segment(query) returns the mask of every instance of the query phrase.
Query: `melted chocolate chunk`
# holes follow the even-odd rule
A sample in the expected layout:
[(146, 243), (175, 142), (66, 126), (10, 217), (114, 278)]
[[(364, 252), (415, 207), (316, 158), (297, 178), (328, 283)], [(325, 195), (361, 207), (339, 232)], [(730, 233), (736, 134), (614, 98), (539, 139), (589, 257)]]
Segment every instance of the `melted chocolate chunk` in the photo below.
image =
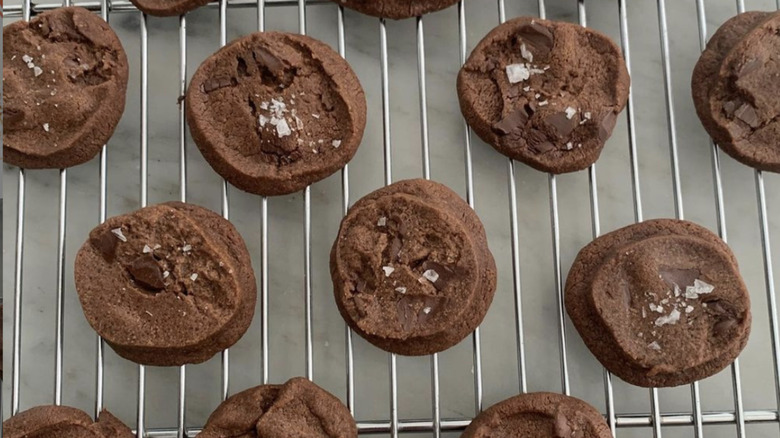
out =
[(130, 274), (136, 282), (147, 288), (155, 291), (164, 289), (165, 287), (161, 270), (153, 256), (149, 254), (145, 254), (135, 259), (127, 269)]
[(738, 73), (738, 78), (740, 78), (751, 73), (760, 69), (763, 65), (763, 61), (759, 59), (751, 59), (742, 65)]
[(4, 120), (4, 124), (8, 127), (16, 126), (24, 120), (25, 114), (23, 110), (5, 107), (3, 113)]
[(632, 295), (628, 284), (624, 282), (621, 286), (623, 298), (623, 303), (625, 310), (629, 310), (631, 308), (632, 300)]
[(546, 58), (549, 54), (554, 44), (554, 39), (553, 35), (548, 28), (538, 23), (533, 22), (530, 24), (522, 27), (518, 33), (518, 37), (524, 42), (532, 47), (531, 50), (535, 57), (542, 58)]
[(437, 262), (431, 261), (427, 261), (422, 264), (423, 271), (431, 270), (435, 271), (438, 275), (437, 281), (433, 283), (434, 287), (439, 291), (443, 291), (452, 281), (456, 275), (453, 269)]
[(559, 410), (555, 415), (554, 426), (554, 438), (582, 438), (584, 434), (583, 430), (578, 428), (573, 428), (570, 423), (568, 417)]
[(401, 239), (397, 237), (393, 237), (390, 248), (390, 252), (389, 256), (390, 260), (399, 260), (402, 247), (403, 243)]
[(573, 118), (568, 118), (565, 112), (558, 112), (549, 116), (545, 119), (545, 123), (549, 124), (554, 130), (559, 138), (563, 139), (567, 138), (576, 127), (578, 122)]
[(500, 121), (494, 124), (493, 129), (499, 133), (505, 135), (510, 133), (519, 128), (524, 127), (528, 120), (528, 114), (525, 108), (519, 108), (511, 112)]
[(555, 147), (550, 141), (542, 140), (544, 141), (532, 142), (530, 145), (533, 152), (538, 154), (542, 154), (546, 153), (555, 149)]
[(283, 79), (285, 68), (284, 62), (264, 47), (257, 47), (253, 52), (256, 61), (267, 69), (272, 75), (278, 79)]
[(738, 321), (734, 316), (728, 315), (721, 319), (713, 325), (713, 333), (715, 337), (720, 337), (728, 335), (732, 328), (738, 325)]
[(105, 231), (90, 239), (90, 243), (94, 246), (105, 260), (110, 263), (114, 263), (116, 249), (118, 242), (118, 238), (109, 230), (105, 230)]
[(404, 295), (396, 302), (397, 313), (397, 317), (403, 331), (408, 332), (412, 330), (417, 326), (427, 322), (437, 313), (440, 308), (446, 301), (446, 297), (432, 296), (420, 296)]
[(359, 293), (363, 293), (365, 290), (366, 285), (366, 281), (361, 278), (359, 278), (356, 283), (355, 286), (355, 291)]
[(672, 267), (662, 266), (659, 269), (659, 274), (661, 278), (667, 285), (670, 289), (674, 290), (674, 286), (676, 285), (684, 292), (687, 286), (694, 286), (694, 281), (699, 278), (701, 274), (698, 269), (681, 269)]
[(237, 85), (236, 79), (231, 77), (225, 77), (221, 78), (213, 78), (208, 80), (203, 83), (202, 88), (202, 92), (209, 93), (216, 90)]

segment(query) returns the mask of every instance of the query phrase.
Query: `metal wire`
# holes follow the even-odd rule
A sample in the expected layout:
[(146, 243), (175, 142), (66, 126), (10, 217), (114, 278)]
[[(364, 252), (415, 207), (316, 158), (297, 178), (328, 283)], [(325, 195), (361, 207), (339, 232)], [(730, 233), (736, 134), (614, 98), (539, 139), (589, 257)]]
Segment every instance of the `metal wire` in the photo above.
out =
[[(661, 438), (661, 426), (693, 426), (696, 437), (702, 436), (704, 424), (735, 424), (738, 437), (745, 437), (745, 424), (780, 422), (778, 410), (745, 410), (738, 359), (731, 367), (734, 398), (734, 412), (702, 412), (698, 383), (691, 385), (693, 407), (690, 413), (661, 413), (657, 389), (650, 389), (651, 412), (647, 414), (616, 414), (612, 378), (608, 371), (604, 373), (607, 420), (614, 434), (618, 427), (653, 427), (653, 436)], [(441, 415), (438, 355), (431, 355), (432, 419), (399, 419), (397, 357), (391, 354), (389, 358), (390, 396), (390, 419), (358, 422), (360, 434), (389, 434), (394, 438), (405, 432), (432, 432), (436, 438), (443, 432), (463, 430), (469, 424), (469, 418), (443, 419)], [(20, 400), (21, 340), (26, 184), (26, 172), (20, 169), (18, 177), (14, 283), (12, 378), (12, 415), (19, 412)], [(780, 322), (778, 318), (765, 186), (762, 172), (756, 170), (755, 178), (770, 327), (776, 399), (780, 407)], [(58, 212), (54, 403), (61, 404), (63, 376), (65, 230), (67, 215), (67, 170), (61, 170)], [(515, 301), (519, 384), (521, 392), (527, 392), (527, 384), (523, 322), (517, 192), (514, 161), (508, 159), (508, 173), (513, 282)], [(667, 111), (675, 209), (678, 219), (684, 216), (671, 79), (669, 36), (665, 0), (657, 0), (661, 50)], [(556, 176), (549, 175), (550, 211), (556, 289), (558, 296), (561, 379), (563, 393), (570, 393), (566, 346), (561, 267), (560, 232)], [(186, 367), (180, 367), (177, 428), (148, 430), (145, 426), (145, 367), (139, 365), (136, 437), (185, 437), (198, 434), (199, 428), (185, 428), (186, 394)], [(140, 204), (146, 206), (148, 199), (148, 48), (147, 17), (142, 13), (140, 23), (141, 51)], [(304, 190), (304, 234), (306, 374), (311, 380), (314, 373), (313, 344), (312, 339), (311, 188)], [(385, 21), (379, 19), (385, 185), (392, 183), (392, 155), (387, 28)], [(430, 178), (431, 169), (427, 99), (424, 19), (418, 16), (416, 23), (423, 178)], [(268, 383), (268, 199), (261, 198), (261, 232), (262, 382)], [(643, 221), (633, 95), (629, 95), (627, 109), (629, 149), (635, 221)], [(298, 6), (299, 31), (306, 34), (306, 5), (328, 3), (323, 0), (234, 0), (229, 7), (257, 7), (258, 30), (265, 31), (265, 6)], [(714, 190), (719, 235), (727, 241), (726, 219), (719, 149), (711, 143)], [(185, 109), (182, 104), (179, 109), (180, 200), (187, 201), (187, 163)], [(352, 330), (345, 330), (346, 354), (347, 406), (355, 414), (354, 351)], [(466, 197), (470, 207), (475, 208), (471, 132), (464, 122)], [(475, 411), (482, 410), (482, 360), (478, 328), (473, 337)], [(599, 202), (596, 166), (588, 170), (592, 231), (594, 238), (600, 234)], [(100, 201), (99, 221), (104, 223), (107, 213), (107, 153), (104, 145), (99, 158)], [(186, 94), (187, 28), (184, 15), (179, 18), (180, 58), (180, 95)], [(97, 338), (96, 416), (103, 407), (104, 373), (104, 341)], [(102, 1), (82, 4), (108, 20), (108, 12), (137, 11), (128, 1)], [(631, 72), (628, 22), (625, 0), (619, 0), (620, 36), (626, 64)], [(458, 5), (460, 63), (465, 62), (467, 50), (465, 2), (461, 0)], [(699, 40), (702, 50), (707, 37), (706, 16), (703, 0), (696, 0)], [(338, 5), (338, 50), (343, 57), (346, 53), (344, 8)], [(6, 17), (20, 16), (29, 20), (33, 8), (29, 0), (24, 0), (21, 6), (5, 8)], [(218, 2), (220, 27), (220, 45), (226, 45), (227, 0)], [(222, 355), (222, 398), (229, 394), (229, 351)], [(342, 211), (345, 215), (349, 206), (349, 171), (346, 166), (342, 172)], [(223, 179), (222, 192), (223, 216), (229, 217), (228, 185)], [(580, 25), (587, 25), (585, 1), (577, 0)], [(499, 22), (506, 21), (505, 1), (498, 0)], [(54, 9), (60, 4), (36, 4), (34, 12)], [(546, 17), (545, 0), (538, 0), (539, 17)], [(744, 12), (744, 0), (737, 0), (737, 11)]]

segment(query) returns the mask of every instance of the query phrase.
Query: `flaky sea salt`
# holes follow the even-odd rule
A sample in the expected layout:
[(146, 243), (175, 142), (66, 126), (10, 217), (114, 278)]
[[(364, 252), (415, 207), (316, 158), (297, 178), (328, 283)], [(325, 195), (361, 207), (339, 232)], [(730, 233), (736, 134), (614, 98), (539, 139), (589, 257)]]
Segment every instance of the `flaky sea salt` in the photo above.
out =
[(396, 269), (391, 266), (384, 266), (382, 268), (384, 272), (386, 277), (389, 277), (395, 270)]
[(197, 273), (193, 273), (190, 277), (191, 280), (194, 281), (198, 278), (198, 274)]
[(122, 229), (120, 228), (114, 228), (116, 229), (112, 229), (111, 231), (117, 238), (123, 242), (127, 242), (127, 239), (123, 233)]
[(333, 140), (332, 142), (332, 146), (335, 148), (339, 148), (342, 142), (341, 140)]
[(679, 321), (681, 314), (677, 309), (673, 309), (669, 315), (665, 315), (660, 317), (655, 320), (655, 325), (660, 327), (661, 326), (669, 324), (675, 324)]
[(292, 132), (286, 120), (287, 119), (282, 118), (280, 119), (279, 119), (276, 125), (277, 134), (279, 138), (282, 138), (286, 136), (289, 136)]
[(184, 252), (188, 252), (192, 250), (192, 246), (190, 244), (186, 244), (182, 247), (182, 251)]
[(385, 227), (387, 224), (387, 218), (383, 216), (384, 217), (380, 217), (377, 223), (377, 226), (381, 227)]
[(439, 279), (439, 275), (436, 271), (432, 269), (428, 269), (423, 273), (423, 277), (432, 283), (434, 283)]
[(570, 106), (565, 109), (565, 112), (567, 119), (572, 119), (573, 117), (577, 112), (578, 111), (574, 108)]
[(144, 245), (143, 250), (142, 250), (144, 254), (149, 253), (151, 253), (153, 251), (151, 247), (148, 245)]
[(653, 341), (652, 343), (648, 344), (648, 346), (647, 347), (651, 349), (656, 351), (660, 351), (661, 350), (661, 346), (660, 345), (657, 341)]
[(685, 296), (688, 299), (698, 299), (699, 295), (711, 293), (715, 288), (714, 286), (700, 280), (696, 279), (693, 286), (686, 287)]
[(44, 123), (43, 126), (44, 131), (46, 132), (50, 132), (50, 127), (48, 123)]
[(427, 307), (423, 308), (423, 313), (427, 314), (426, 315), (431, 313), (432, 309), (431, 307)]
[(397, 292), (401, 294), (406, 294), (407, 290), (407, 288), (405, 287), (398, 287), (394, 290)]
[(512, 64), (505, 67), (508, 80), (512, 84), (518, 83), (526, 80), (530, 78), (531, 73), (525, 64)]

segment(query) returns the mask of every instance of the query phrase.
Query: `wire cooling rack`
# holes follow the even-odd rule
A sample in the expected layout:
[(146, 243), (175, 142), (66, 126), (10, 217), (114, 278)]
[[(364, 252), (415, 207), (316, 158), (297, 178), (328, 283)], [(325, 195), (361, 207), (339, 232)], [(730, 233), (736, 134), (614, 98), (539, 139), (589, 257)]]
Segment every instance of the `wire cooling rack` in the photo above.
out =
[[(619, 436), (660, 436), (780, 436), (780, 319), (777, 312), (766, 183), (764, 173), (754, 173), (755, 190), (739, 192), (738, 197), (756, 196), (761, 266), (762, 283), (766, 293), (767, 321), (759, 349), (771, 352), (766, 374), (749, 378), (759, 379), (777, 405), (771, 409), (747, 404), (739, 359), (729, 369), (731, 394), (707, 394), (728, 399), (729, 409), (705, 410), (699, 382), (689, 386), (689, 409), (677, 411), (662, 410), (660, 390), (633, 391), (631, 397), (649, 399), (649, 409), (633, 412), (620, 408), (616, 388), (626, 386), (603, 371), (603, 398), (587, 400), (602, 409), (614, 435)], [(357, 417), (359, 433), (391, 436), (418, 433), (422, 436), (457, 434), (468, 425), (472, 416), (497, 399), (485, 394), (486, 364), (495, 369), (493, 356), (483, 356), (483, 341), (479, 328), (467, 343), (473, 374), (473, 411), (444, 417), (440, 355), (430, 356), (430, 414), (422, 417), (405, 417), (399, 378), (399, 357), (387, 355), (389, 408), (383, 416), (367, 419), (361, 416), (357, 399), (362, 389), (356, 382), (356, 345), (361, 341), (345, 328), (344, 365), (345, 392), (338, 394)], [(498, 294), (509, 294), (514, 305), (512, 335), (516, 350), (516, 364), (501, 365), (515, 369), (517, 387), (508, 393), (540, 390), (529, 368), (531, 339), (539, 339), (527, 330), (529, 311), (522, 308), (531, 292), (524, 284), (523, 255), (536, 252), (521, 241), (525, 206), (521, 191), (526, 169), (511, 160), (504, 160), (505, 184), (508, 195), (508, 244), (511, 255), (510, 270), (500, 271), (505, 287)], [(22, 394), (21, 376), (28, 370), (22, 361), (22, 344), (34, 321), (21, 321), (26, 239), (39, 230), (25, 230), (26, 209), (38, 200), (27, 193), (28, 171), (6, 167), (5, 175), (18, 190), (5, 200), (14, 202), (15, 228), (11, 237), (13, 254), (12, 311), (11, 369), (10, 414), (20, 412)], [(556, 339), (541, 338), (557, 345), (560, 387), (553, 389), (572, 395), (572, 366), (580, 361), (582, 347), (575, 346), (563, 307), (564, 259), (571, 258), (562, 254), (562, 237), (570, 234), (562, 227), (559, 183), (564, 177), (548, 176), (546, 181), (552, 246), (552, 274)], [(673, 215), (684, 218), (681, 132), (693, 128), (678, 129), (674, 106), (679, 104), (673, 81), (670, 22), (666, 0), (656, 0), (661, 74), (652, 75), (653, 81), (661, 81), (671, 169)], [(46, 341), (54, 347), (54, 404), (63, 404), (65, 301), (70, 279), (67, 269), (68, 169), (59, 171), (56, 244), (56, 317), (54, 338)], [(139, 206), (147, 206), (149, 189), (149, 19), (126, 0), (77, 2), (107, 18), (123, 12), (139, 15), (140, 57), (140, 123)], [(206, 7), (218, 9), (220, 47), (228, 41), (228, 10), (256, 11), (257, 30), (265, 31), (267, 8), (286, 8), (297, 12), (298, 32), (307, 33), (307, 12), (316, 5), (318, 13), (328, 11), (334, 13), (339, 54), (347, 55), (345, 9), (325, 0), (221, 0)], [(284, 249), (270, 247), (269, 224), (272, 215), (267, 198), (261, 198), (259, 214), (259, 250), (252, 254), (257, 265), (260, 298), (258, 311), (260, 363), (258, 383), (269, 383), (272, 306), (269, 282), (271, 257)], [(178, 392), (164, 395), (178, 408), (166, 427), (147, 427), (149, 391), (146, 367), (138, 366), (135, 430), (138, 437), (193, 437), (201, 430), (188, 422), (188, 366), (178, 369)], [(315, 336), (312, 263), (312, 187), (301, 193), (303, 208), (303, 305), (304, 375), (314, 380)], [(379, 95), (384, 184), (393, 183), (393, 163), (391, 74), (394, 68), (389, 57), (388, 23), (379, 19)], [(416, 50), (422, 176), (430, 179), (432, 160), (429, 115), (425, 18), (418, 17), (415, 22), (415, 45), (405, 50)], [(632, 92), (624, 115), (626, 132), (615, 131), (615, 137), (626, 136), (630, 193), (630, 205), (635, 223), (645, 219), (640, 172), (657, 165), (641, 163), (637, 118), (636, 93)], [(709, 143), (715, 211), (714, 223), (721, 237), (727, 239), (727, 188), (723, 174), (724, 161), (731, 160)], [(475, 171), (475, 144), (482, 146), (463, 122), (459, 153), (464, 155), (461, 176), (465, 175), (465, 197), (470, 206), (476, 207), (475, 181), (484, 176)], [(639, 0), (587, 0), (618, 16), (619, 42), (631, 73), (629, 9)], [(184, 107), (178, 106), (178, 199), (188, 202), (189, 164)], [(179, 95), (185, 95), (188, 77), (188, 15), (179, 17), (179, 57), (167, 60), (166, 68), (178, 68)], [(99, 413), (106, 405), (106, 359), (110, 352), (99, 338), (96, 344), (94, 410)], [(590, 237), (596, 238), (603, 231), (596, 165), (587, 170), (590, 222)], [(107, 156), (113, 149), (104, 147), (98, 159), (99, 176), (93, 180), (99, 194), (98, 215), (100, 223), (107, 218), (110, 177)], [(463, 63), (471, 47), (482, 35), (468, 35), (466, 5), (463, 0), (456, 6), (459, 62)], [(698, 47), (702, 50), (714, 24), (708, 22), (706, 0), (688, 0), (697, 17), (688, 19), (688, 26), (698, 26)], [(64, 5), (59, 3), (32, 4), (27, 0), (21, 5), (5, 7), (5, 17), (30, 19), (30, 15)], [(219, 399), (244, 388), (232, 388), (230, 351), (221, 354)], [(328, 199), (340, 199), (340, 213), (344, 215), (353, 199), (348, 166), (341, 173), (341, 191)], [(466, 0), (494, 11), (501, 23), (507, 19), (505, 0)], [(231, 190), (222, 180), (220, 205), (224, 216), (229, 219)], [(586, 0), (576, 0), (575, 20), (587, 26)], [(548, 6), (544, 0), (537, 0), (539, 17), (546, 17)], [(736, 219), (740, 227), (753, 227), (742, 211)], [(765, 310), (754, 305), (754, 320), (764, 318)], [(746, 10), (744, 0), (738, 0), (732, 14)], [(642, 83), (642, 74), (633, 74), (635, 91)], [(72, 249), (81, 242), (69, 238)], [(751, 430), (753, 424), (772, 426)], [(545, 372), (559, 374), (553, 366)]]

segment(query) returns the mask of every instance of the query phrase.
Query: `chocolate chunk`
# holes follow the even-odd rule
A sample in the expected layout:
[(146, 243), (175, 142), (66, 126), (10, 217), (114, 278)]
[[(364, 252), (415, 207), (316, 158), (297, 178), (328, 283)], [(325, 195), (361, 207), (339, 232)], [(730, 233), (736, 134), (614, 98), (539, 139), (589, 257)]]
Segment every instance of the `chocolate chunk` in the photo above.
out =
[(256, 61), (267, 69), (272, 75), (278, 79), (281, 79), (284, 75), (285, 66), (283, 61), (264, 47), (257, 47), (253, 52)]
[(456, 274), (453, 269), (437, 262), (431, 261), (425, 261), (422, 266), (423, 271), (431, 270), (435, 271), (438, 275), (437, 280), (433, 284), (435, 288), (439, 291), (443, 291), (452, 281)]
[(424, 296), (422, 299), (422, 306), (419, 310), (417, 314), (417, 324), (425, 324), (438, 313), (439, 309), (446, 301), (446, 297), (432, 296)]
[(744, 103), (734, 112), (735, 117), (747, 124), (752, 128), (756, 128), (760, 126), (760, 123), (758, 115), (755, 109), (750, 104)]
[(568, 118), (565, 112), (558, 112), (546, 117), (545, 122), (551, 126), (552, 126), (559, 138), (563, 139), (567, 138), (576, 127), (578, 122), (573, 118)]
[(237, 84), (235, 78), (225, 77), (219, 78), (212, 78), (205, 81), (202, 86), (202, 92), (208, 93), (223, 88), (229, 87)]
[(542, 154), (546, 153), (555, 149), (555, 146), (550, 142), (545, 140), (543, 141), (535, 142), (531, 142), (530, 147), (531, 145), (531, 150), (538, 154)]
[(403, 243), (401, 239), (397, 237), (393, 237), (393, 239), (391, 243), (390, 252), (389, 256), (390, 260), (399, 260), (402, 247)]
[(741, 66), (738, 73), (738, 78), (742, 77), (758, 70), (763, 66), (763, 61), (759, 59), (751, 59)]
[(676, 285), (684, 292), (687, 286), (694, 286), (694, 281), (699, 278), (701, 274), (698, 269), (682, 269), (665, 266), (661, 266), (659, 269), (659, 274), (661, 278), (672, 291)]
[(535, 57), (540, 58), (546, 58), (552, 49), (554, 44), (554, 39), (553, 35), (548, 28), (536, 22), (534, 22), (519, 29), (518, 36), (521, 40), (533, 48), (531, 50)]
[(736, 326), (738, 322), (734, 317), (729, 316), (722, 319), (715, 323), (713, 327), (713, 334), (717, 337), (721, 337), (726, 335), (730, 332), (732, 328)]
[(416, 320), (414, 313), (414, 301), (412, 297), (408, 296), (403, 296), (398, 301), (396, 305), (398, 322), (399, 322), (403, 331), (407, 332), (411, 331)]
[(98, 234), (90, 239), (90, 243), (96, 248), (103, 258), (105, 260), (110, 263), (113, 263), (115, 259), (115, 253), (118, 242), (118, 238), (110, 230), (106, 230), (103, 232)]
[(598, 133), (600, 141), (606, 141), (610, 136), (616, 124), (617, 118), (617, 114), (611, 111), (609, 111), (603, 118), (599, 126), (599, 133)]
[(133, 261), (131, 265), (126, 268), (135, 281), (143, 286), (153, 290), (161, 290), (165, 288), (162, 273), (159, 266), (154, 258), (151, 254), (144, 254)]
[(359, 278), (356, 283), (355, 286), (355, 291), (359, 293), (363, 293), (365, 291), (366, 281), (361, 278)]
[(515, 130), (524, 126), (528, 120), (528, 114), (524, 108), (519, 108), (511, 112), (500, 121), (494, 124), (493, 129), (499, 133), (505, 135), (510, 133)]
[(584, 435), (582, 429), (573, 428), (570, 423), (568, 417), (559, 409), (555, 416), (554, 425), (554, 438), (580, 438)]

